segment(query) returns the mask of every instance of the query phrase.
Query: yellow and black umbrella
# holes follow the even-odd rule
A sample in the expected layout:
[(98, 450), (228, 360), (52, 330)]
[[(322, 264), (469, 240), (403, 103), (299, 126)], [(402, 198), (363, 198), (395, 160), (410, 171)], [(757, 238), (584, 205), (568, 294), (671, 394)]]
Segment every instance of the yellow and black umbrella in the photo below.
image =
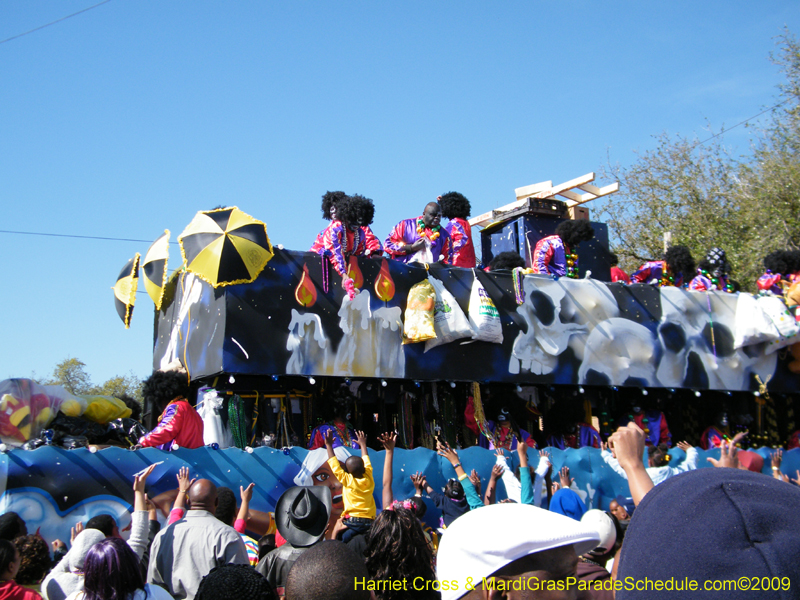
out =
[(273, 255), (273, 249), (267, 235), (266, 225), (234, 207), (199, 212), (178, 238), (185, 268), (208, 282), (214, 287), (253, 282)]
[(142, 268), (144, 275), (144, 282), (146, 290), (156, 306), (156, 310), (160, 310), (163, 302), (164, 293), (164, 289), (168, 276), (167, 268), (170, 232), (169, 230), (165, 230), (164, 234), (154, 241), (148, 250), (142, 262)]
[(140, 254), (136, 253), (135, 257), (128, 261), (122, 269), (113, 288), (114, 292), (116, 310), (124, 323), (126, 328), (129, 328), (130, 322), (132, 315), (138, 283)]

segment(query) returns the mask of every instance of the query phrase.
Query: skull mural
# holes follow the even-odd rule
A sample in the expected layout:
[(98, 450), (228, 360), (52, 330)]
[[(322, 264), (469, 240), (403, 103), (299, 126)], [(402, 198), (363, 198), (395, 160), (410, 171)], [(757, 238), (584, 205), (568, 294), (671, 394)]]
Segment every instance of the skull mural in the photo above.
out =
[(527, 325), (526, 331), (520, 331), (514, 342), (509, 363), (509, 373), (517, 374), (524, 370), (537, 375), (549, 374), (554, 371), (558, 363), (558, 356), (565, 351), (573, 335), (587, 332), (587, 327), (582, 324), (562, 321), (562, 303), (568, 292), (561, 282), (544, 276), (529, 275), (524, 278), (525, 301), (518, 307), (517, 312), (524, 318)]
[(688, 387), (706, 389), (746, 390), (750, 388), (750, 380), (753, 374), (759, 374), (762, 378), (774, 372), (777, 360), (776, 354), (765, 354), (762, 344), (748, 346), (738, 349), (734, 349), (735, 314), (739, 295), (720, 292), (690, 292), (674, 287), (663, 287), (661, 291), (662, 320), (658, 327), (658, 337), (663, 352), (657, 372), (658, 381), (665, 387)]
[(625, 318), (610, 318), (598, 324), (591, 332), (586, 341), (583, 360), (579, 372), (579, 380), (582, 384), (605, 385), (639, 385), (648, 386), (657, 385), (656, 373), (658, 354), (657, 342), (652, 332), (645, 326)]

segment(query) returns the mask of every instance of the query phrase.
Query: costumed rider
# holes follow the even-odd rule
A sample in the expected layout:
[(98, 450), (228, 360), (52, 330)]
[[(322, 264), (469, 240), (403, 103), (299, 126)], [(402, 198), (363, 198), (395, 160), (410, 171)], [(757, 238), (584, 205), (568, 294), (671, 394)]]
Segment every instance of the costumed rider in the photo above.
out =
[(735, 427), (738, 431), (731, 435), (733, 428), (727, 412), (721, 412), (716, 415), (714, 423), (703, 431), (700, 441), (700, 447), (705, 450), (708, 450), (721, 447), (722, 443), (738, 442), (748, 434), (747, 423), (752, 421), (751, 415), (737, 415), (736, 420)]
[(727, 260), (725, 251), (716, 247), (710, 250), (706, 257), (699, 263), (696, 276), (689, 282), (688, 289), (691, 291), (701, 291), (718, 290), (725, 291), (730, 293), (734, 291), (733, 285), (729, 282), (728, 277), (730, 270), (730, 266)]
[(594, 237), (594, 231), (589, 222), (585, 220), (567, 220), (558, 225), (554, 235), (548, 236), (538, 241), (533, 251), (531, 268), (533, 274), (548, 274), (558, 277), (567, 276), (573, 278), (578, 278), (578, 256), (576, 250), (577, 246), (582, 242), (590, 240)]
[(445, 228), (441, 226), (441, 209), (438, 203), (432, 202), (427, 204), (422, 215), (416, 218), (406, 219), (396, 225), (384, 244), (384, 250), (393, 259), (406, 263), (414, 262), (431, 263), (441, 261), (449, 266), (453, 261), (453, 245), (449, 234)]
[(549, 447), (554, 447), (563, 450), (567, 448), (578, 449), (584, 447), (588, 447), (601, 448), (602, 439), (599, 432), (591, 425), (587, 423), (578, 421), (566, 426), (563, 432), (549, 436), (546, 445)]
[(325, 448), (325, 436), (328, 431), (333, 431), (333, 448), (341, 447), (359, 449), (354, 428), (350, 423), (351, 414), (350, 410), (356, 400), (347, 387), (342, 387), (334, 392), (328, 404), (333, 406), (333, 419), (317, 427), (312, 431), (308, 448), (312, 450), (319, 448)]
[(630, 284), (631, 282), (630, 276), (623, 270), (619, 266), (619, 259), (617, 254), (613, 253), (609, 253), (609, 259), (611, 282), (620, 282)]
[(321, 232), (310, 251), (328, 258), (336, 271), (343, 279), (343, 286), (351, 300), (355, 297), (355, 288), (352, 280), (348, 275), (348, 259), (352, 256), (369, 256), (377, 258), (381, 257), (383, 250), (379, 241), (368, 227), (374, 219), (374, 205), (372, 200), (359, 195), (339, 197), (331, 209), (335, 216), (329, 226)]
[(800, 251), (777, 250), (768, 254), (763, 260), (766, 271), (757, 281), (757, 285), (760, 294), (782, 296), (789, 287), (800, 279)]
[[(342, 191), (327, 191), (322, 197), (321, 212), (322, 210), (322, 218), (326, 220), (331, 221), (336, 219), (337, 208), (336, 207), (337, 203), (347, 197), (346, 193)], [(324, 230), (318, 234), (311, 251), (316, 252), (315, 248), (323, 247), (323, 235), (326, 230)]]
[(632, 283), (647, 283), (660, 286), (684, 286), (695, 275), (695, 262), (688, 247), (681, 245), (670, 246), (665, 253), (662, 260), (650, 261), (646, 263), (630, 276)]
[(548, 411), (548, 417), (545, 422), (549, 434), (546, 439), (546, 446), (562, 449), (570, 448), (576, 449), (584, 447), (600, 448), (602, 440), (599, 431), (587, 422), (591, 420), (591, 402), (585, 398), (581, 403), (569, 402), (559, 403), (558, 408)]
[(632, 421), (636, 423), (645, 433), (645, 442), (646, 446), (651, 447), (662, 445), (666, 445), (667, 448), (671, 447), (671, 434), (664, 413), (659, 410), (648, 408), (646, 411), (641, 405), (635, 405), (631, 408), (632, 412), (621, 417), (617, 422), (618, 427), (623, 427)]
[(174, 371), (155, 371), (143, 384), (142, 391), (145, 403), (161, 413), (157, 426), (148, 434), (140, 438), (138, 444), (143, 447), (157, 447), (164, 450), (183, 448), (194, 449), (204, 446), (203, 432), (204, 426), (202, 419), (187, 398), (190, 394), (190, 387), (185, 373)]
[(486, 432), (481, 431), (476, 421), (473, 400), (470, 396), (465, 412), (465, 424), (477, 437), (479, 446), (490, 450), (501, 449), (515, 451), (520, 442), (525, 443), (528, 447), (536, 448), (537, 444), (533, 437), (526, 431), (520, 428), (511, 415), (507, 407), (501, 407), (496, 417), (496, 421), (487, 420)]
[(459, 267), (470, 268), (476, 267), (476, 257), (471, 235), (471, 226), (467, 220), (471, 211), (470, 201), (460, 193), (451, 191), (439, 197), (438, 200), (442, 215), (450, 221), (444, 226), (452, 241), (453, 253), (453, 259), (452, 264)]

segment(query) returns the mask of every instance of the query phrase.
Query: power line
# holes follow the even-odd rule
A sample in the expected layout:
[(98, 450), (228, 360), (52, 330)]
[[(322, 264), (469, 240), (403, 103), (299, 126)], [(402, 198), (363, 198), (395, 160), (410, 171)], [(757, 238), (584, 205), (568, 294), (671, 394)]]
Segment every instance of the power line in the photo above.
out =
[[(151, 244), (154, 240), (145, 240), (122, 238), (77, 235), (67, 234), (62, 234), (38, 232), (17, 231), (7, 230), (0, 230), (0, 233), (41, 236), (86, 239), (113, 241), (138, 242)], [(178, 242), (173, 241), (169, 244), (177, 244)]]
[(783, 101), (767, 109), (766, 109), (754, 116), (742, 121), (739, 123), (721, 131), (702, 141), (698, 142), (695, 146), (702, 145), (711, 140), (722, 135), (735, 128), (755, 119), (764, 114), (772, 111), (778, 108), (792, 99), (788, 98)]
[(112, 0), (102, 0), (101, 2), (84, 9), (35, 28), (0, 41), (0, 44), (13, 40), (37, 31), (85, 12), (86, 12), (109, 2)]

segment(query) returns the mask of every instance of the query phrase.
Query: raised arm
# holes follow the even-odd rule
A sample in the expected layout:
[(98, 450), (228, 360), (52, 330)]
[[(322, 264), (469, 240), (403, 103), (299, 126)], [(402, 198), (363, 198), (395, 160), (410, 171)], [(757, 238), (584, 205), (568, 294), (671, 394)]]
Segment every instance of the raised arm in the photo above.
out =
[(528, 460), (527, 449), (527, 444), (523, 443), (518, 443), (517, 448), (520, 464), (519, 468), (520, 476), (520, 503), (534, 505), (534, 495), (533, 482), (531, 478)]
[(152, 464), (139, 475), (134, 476), (133, 488), (134, 492), (134, 512), (142, 511), (147, 512), (147, 502), (145, 496), (145, 487), (147, 479), (154, 469), (156, 465)]
[(251, 483), (245, 488), (240, 485), (240, 494), (241, 504), (233, 527), (241, 534), (245, 533), (247, 521), (249, 517), (249, 504), (252, 498), (255, 483)]
[(484, 505), (476, 492), (463, 467), (456, 452), (451, 449), (449, 445), (437, 441), (437, 453), (450, 462), (455, 471), (459, 481), (464, 489), (466, 497), (471, 510)]
[(472, 469), (468, 477), (473, 486), (477, 494), (480, 498), (481, 490), (481, 480), (475, 469)]
[(648, 474), (642, 460), (645, 442), (645, 432), (637, 426), (635, 422), (631, 422), (627, 426), (621, 427), (609, 437), (609, 444), (613, 449), (619, 464), (627, 475), (629, 486), (635, 505), (639, 504), (649, 490), (653, 488), (653, 483)]
[(392, 487), (393, 465), (393, 454), (396, 442), (397, 434), (394, 432), (388, 432), (378, 436), (378, 441), (382, 444), (385, 451), (385, 455), (384, 468), (382, 482), (382, 504), (383, 508), (390, 506), (394, 500)]
[(503, 475), (503, 468), (499, 465), (495, 464), (492, 469), (484, 498), (484, 505), (494, 504), (496, 501), (496, 494), (497, 480)]
[(361, 454), (362, 458), (368, 457), (367, 437), (364, 431), (356, 431), (356, 438), (361, 450)]
[(186, 495), (191, 485), (195, 482), (196, 478), (189, 479), (189, 467), (181, 467), (176, 477), (178, 484), (178, 492), (168, 519), (168, 525), (182, 518), (185, 512)]
[(134, 496), (134, 511), (132, 516), (131, 533), (127, 543), (140, 560), (148, 545), (148, 530), (149, 532), (147, 500), (145, 494), (146, 481), (148, 477), (152, 472), (156, 465), (152, 464), (140, 475), (134, 476), (133, 486)]
[(328, 429), (325, 434), (324, 440), (328, 459), (335, 458), (335, 454), (333, 450), (333, 444), (334, 438), (332, 429)]

